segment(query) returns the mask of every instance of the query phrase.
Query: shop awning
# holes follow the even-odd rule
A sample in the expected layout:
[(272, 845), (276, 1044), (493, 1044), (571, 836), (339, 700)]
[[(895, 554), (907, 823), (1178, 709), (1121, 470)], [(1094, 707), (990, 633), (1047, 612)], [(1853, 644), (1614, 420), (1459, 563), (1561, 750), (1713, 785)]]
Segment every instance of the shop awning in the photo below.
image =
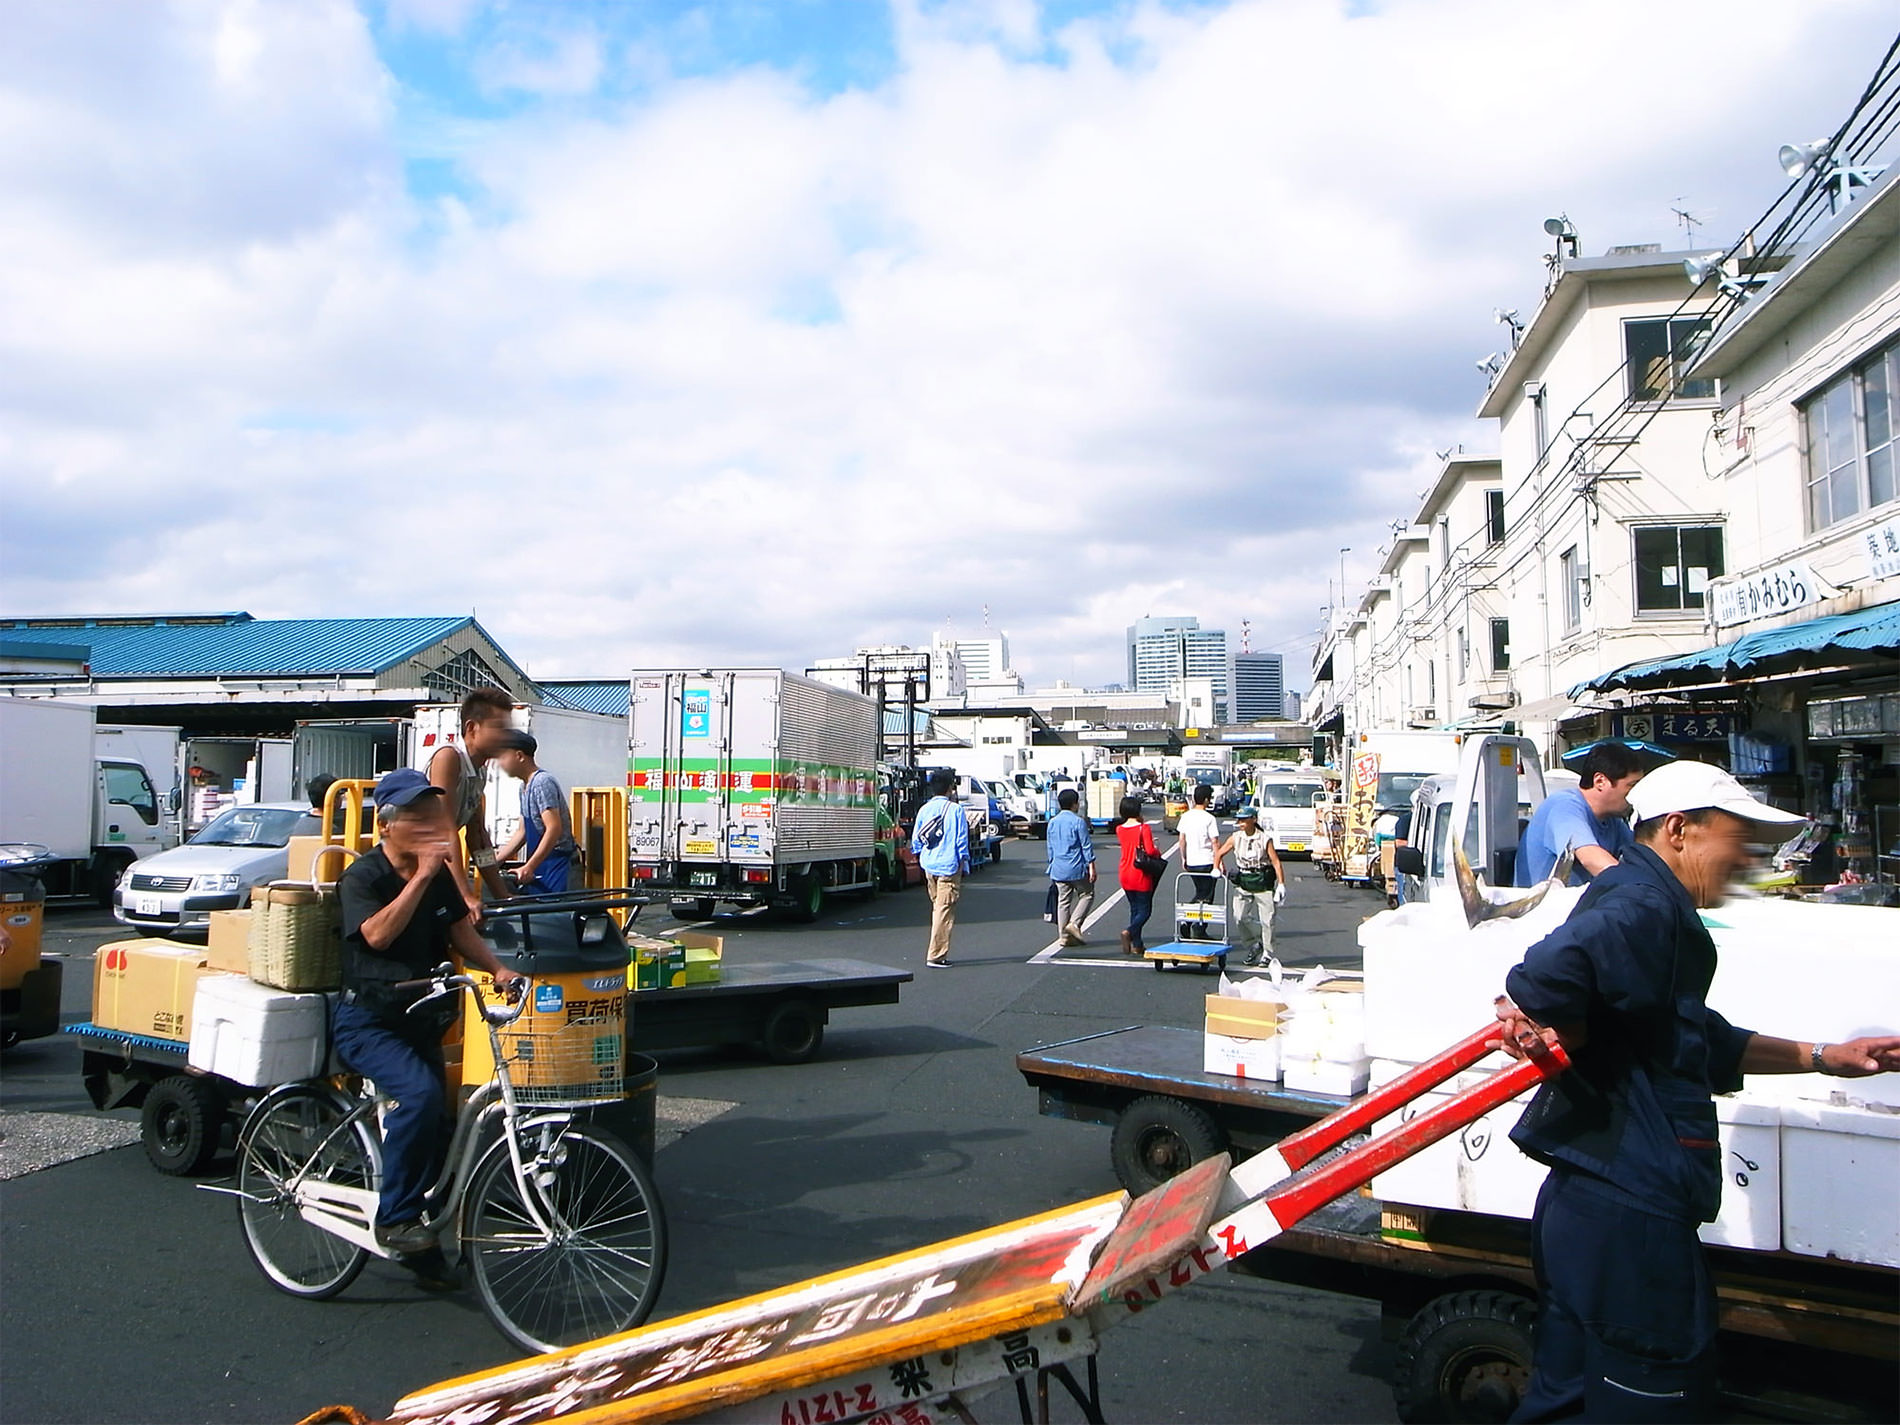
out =
[(1750, 634), (1697, 652), (1627, 665), (1570, 689), (1571, 698), (1614, 690), (1702, 686), (1753, 679), (1817, 668), (1874, 664), (1900, 656), (1900, 603), (1890, 603), (1863, 610), (1820, 618)]

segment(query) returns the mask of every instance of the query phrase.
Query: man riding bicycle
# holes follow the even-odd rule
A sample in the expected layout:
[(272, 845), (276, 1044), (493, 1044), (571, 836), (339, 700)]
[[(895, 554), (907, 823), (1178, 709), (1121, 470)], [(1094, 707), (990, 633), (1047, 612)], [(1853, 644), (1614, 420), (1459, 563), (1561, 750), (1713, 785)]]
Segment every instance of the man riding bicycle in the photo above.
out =
[(384, 1117), (383, 1174), (375, 1231), (378, 1244), (410, 1260), (425, 1286), (444, 1282), (441, 1270), (428, 1270), (437, 1238), (422, 1222), (424, 1197), (449, 1120), (441, 1038), (459, 1010), (459, 997), (449, 998), (416, 1015), (405, 1013), (426, 990), (398, 988), (401, 982), (423, 979), (453, 951), (469, 964), (490, 973), (503, 991), (523, 977), (502, 965), (477, 932), (448, 864), (458, 850), (442, 792), (419, 770), (399, 769), (383, 775), (372, 792), (381, 842), (350, 865), (339, 880), (343, 943), (343, 992), (333, 1018), (334, 1043), (343, 1063), (397, 1102)]

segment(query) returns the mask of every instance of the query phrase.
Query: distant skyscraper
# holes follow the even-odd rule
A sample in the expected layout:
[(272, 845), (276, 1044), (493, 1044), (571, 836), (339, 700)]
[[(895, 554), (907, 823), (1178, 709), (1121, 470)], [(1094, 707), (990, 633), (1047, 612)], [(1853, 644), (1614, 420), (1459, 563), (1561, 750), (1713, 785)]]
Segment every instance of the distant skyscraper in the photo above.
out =
[(992, 682), (1006, 679), (1010, 674), (1010, 668), (1007, 632), (979, 639), (956, 639), (943, 634), (933, 634), (932, 645), (933, 653), (952, 648), (961, 660), (968, 682)]
[(1233, 722), (1248, 723), (1265, 719), (1279, 719), (1286, 715), (1283, 658), (1280, 653), (1244, 652), (1233, 655)]
[(1202, 629), (1196, 616), (1144, 617), (1127, 629), (1129, 686), (1133, 691), (1165, 693), (1169, 685), (1184, 678), (1204, 677), (1213, 681), (1216, 715), (1225, 721), (1229, 699), (1229, 668), (1225, 630)]

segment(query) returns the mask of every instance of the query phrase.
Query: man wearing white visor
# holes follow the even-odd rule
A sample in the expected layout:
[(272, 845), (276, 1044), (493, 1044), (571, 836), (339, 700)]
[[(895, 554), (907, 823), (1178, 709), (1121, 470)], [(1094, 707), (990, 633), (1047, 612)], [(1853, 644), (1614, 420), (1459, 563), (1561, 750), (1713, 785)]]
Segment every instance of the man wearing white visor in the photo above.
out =
[(1521, 1149), (1550, 1168), (1533, 1216), (1533, 1259), (1542, 1296), (1531, 1381), (1514, 1420), (1674, 1421), (1714, 1418), (1716, 1301), (1696, 1231), (1720, 1209), (1722, 1175), (1713, 1094), (1736, 1091), (1747, 1073), (1814, 1073), (1853, 1077), (1900, 1069), (1900, 1035), (1828, 1044), (1776, 1038), (1731, 1026), (1705, 1002), (1716, 968), (1716, 949), (1696, 911), (1717, 904), (1752, 857), (1754, 842), (1777, 839), (1805, 818), (1761, 803), (1724, 770), (1681, 760), (1653, 770), (1629, 792), (1636, 842), (1592, 883), (1565, 924), (1531, 948), (1508, 976), (1498, 1012), (1508, 1053), (1534, 1035), (1565, 1045), (1573, 1068), (1541, 1088), (1511, 1135)]

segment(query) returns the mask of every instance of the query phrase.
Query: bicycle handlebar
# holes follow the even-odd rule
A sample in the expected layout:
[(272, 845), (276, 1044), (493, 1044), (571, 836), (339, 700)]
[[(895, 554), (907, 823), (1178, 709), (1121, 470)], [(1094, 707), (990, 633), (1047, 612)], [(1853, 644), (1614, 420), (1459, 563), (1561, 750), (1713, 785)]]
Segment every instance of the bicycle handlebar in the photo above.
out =
[(406, 1009), (404, 1013), (413, 1013), (422, 1005), (443, 997), (458, 989), (465, 989), (474, 995), (480, 1012), (486, 1021), (499, 1027), (513, 1023), (525, 1011), (528, 1002), (525, 979), (511, 982), (508, 1003), (493, 1007), (488, 1003), (479, 982), (465, 974), (456, 972), (452, 964), (444, 961), (430, 976), (396, 983), (393, 987), (398, 990), (428, 989), (429, 990)]

